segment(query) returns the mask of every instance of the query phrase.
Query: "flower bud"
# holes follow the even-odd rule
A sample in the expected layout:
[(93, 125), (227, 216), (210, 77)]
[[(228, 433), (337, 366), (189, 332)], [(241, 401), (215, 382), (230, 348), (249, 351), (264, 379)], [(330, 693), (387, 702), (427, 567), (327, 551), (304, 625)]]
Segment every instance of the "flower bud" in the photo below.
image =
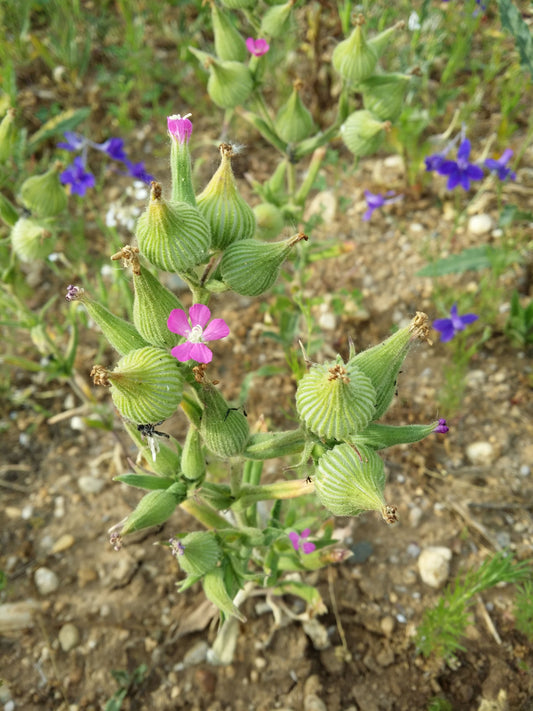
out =
[(205, 260), (210, 246), (211, 239), (209, 226), (198, 210), (186, 202), (173, 203), (165, 201), (162, 197), (160, 184), (153, 182), (149, 206), (137, 222), (136, 235), (141, 253), (156, 267), (171, 272), (183, 272)]
[(271, 287), (277, 279), (281, 265), (290, 252), (294, 244), (303, 239), (308, 240), (307, 236), (302, 233), (298, 233), (286, 240), (272, 243), (267, 243), (252, 239), (244, 240), (234, 243), (224, 252), (220, 267), (223, 280), (232, 290), (241, 295), (258, 296)]
[(200, 428), (200, 433), (205, 444), (212, 453), (224, 458), (236, 456), (242, 453), (249, 438), (249, 427), (246, 416), (238, 408), (231, 408), (222, 396), (211, 383), (206, 383), (201, 388), (199, 396), (204, 406)]
[(197, 428), (191, 425), (189, 428), (183, 447), (181, 459), (181, 470), (186, 478), (191, 481), (198, 481), (204, 478), (206, 469), (205, 458), (201, 442), (200, 434)]
[(299, 93), (304, 83), (298, 80), (293, 83), (293, 90), (288, 100), (279, 110), (275, 120), (275, 127), (278, 134), (283, 140), (289, 143), (294, 143), (302, 140), (308, 137), (315, 129), (315, 125), (311, 114), (308, 109), (304, 106)]
[(167, 125), (169, 134), (171, 138), (171, 172), (172, 200), (174, 203), (181, 202), (185, 202), (195, 207), (196, 201), (192, 179), (192, 169), (189, 145), (189, 141), (193, 126), (189, 118), (190, 114), (183, 116), (178, 114), (167, 117)]
[(284, 219), (281, 210), (276, 206), (271, 203), (264, 203), (257, 204), (253, 209), (254, 214), (256, 221), (255, 237), (262, 240), (269, 240), (278, 236), (284, 227)]
[(407, 87), (410, 81), (410, 76), (396, 73), (372, 76), (363, 83), (363, 100), (365, 109), (371, 112), (378, 118), (384, 121), (388, 120), (392, 121), (399, 116), (403, 108), (405, 95)]
[(179, 558), (180, 567), (188, 574), (197, 578), (207, 573), (215, 568), (221, 556), (221, 550), (214, 533), (205, 531), (188, 533), (181, 541), (183, 548), (183, 553)]
[(396, 426), (371, 423), (364, 430), (357, 434), (348, 438), (349, 442), (357, 446), (361, 444), (377, 450), (400, 444), (408, 444), (420, 441), (435, 432), (444, 432), (448, 429), (438, 420), (426, 425), (414, 425)]
[(15, 109), (9, 108), (0, 123), (0, 164), (5, 163), (12, 155), (14, 150), (17, 137), (17, 130), (14, 122), (15, 116)]
[(259, 33), (261, 36), (268, 35), (274, 38), (280, 37), (288, 33), (290, 29), (291, 11), (296, 0), (290, 0), (284, 4), (271, 6), (263, 16)]
[(341, 136), (343, 141), (350, 151), (357, 157), (368, 155), (377, 151), (384, 139), (385, 131), (390, 130), (390, 123), (378, 120), (370, 111), (364, 110), (359, 110), (352, 113), (342, 125), (340, 129)]
[(106, 308), (97, 302), (90, 299), (82, 288), (70, 285), (67, 289), (66, 301), (80, 301), (91, 318), (99, 327), (109, 343), (120, 355), (124, 355), (133, 350), (145, 347), (149, 345), (145, 340), (138, 332), (134, 325), (115, 315)]
[(166, 489), (151, 491), (142, 498), (134, 511), (128, 517), (119, 534), (123, 536), (148, 527), (158, 525), (165, 522), (173, 513), (177, 505), (186, 498), (186, 485), (182, 482), (177, 482)]
[(243, 62), (247, 59), (248, 54), (244, 38), (240, 34), (235, 27), (228, 14), (220, 10), (213, 2), (211, 8), (215, 51), (218, 58), (224, 60)]
[(224, 580), (224, 574), (222, 568), (215, 568), (204, 576), (203, 581), (203, 587), (206, 597), (227, 617), (234, 616), (243, 623), (247, 620), (235, 605), (227, 590), (226, 584)]
[(56, 216), (66, 208), (67, 204), (67, 195), (64, 188), (59, 179), (59, 173), (63, 168), (62, 164), (58, 161), (46, 173), (28, 178), (23, 183), (21, 187), (21, 196), (23, 205), (38, 217), (44, 218)]
[(239, 194), (231, 166), (231, 158), (233, 154), (233, 149), (231, 145), (223, 143), (219, 146), (221, 157), (221, 163), (206, 187), (197, 199), (198, 209), (209, 224), (211, 231), (212, 245), (213, 249), (224, 249), (234, 242), (252, 237), (255, 230), (255, 217), (251, 208)]
[(357, 450), (349, 444), (344, 443), (336, 446), (320, 458), (314, 479), (315, 489), (321, 503), (336, 516), (356, 516), (366, 510), (379, 510), (390, 524), (394, 518), (394, 508), (386, 505), (384, 495), (386, 477), (382, 460), (370, 447), (358, 446)]
[(374, 48), (367, 42), (363, 28), (364, 19), (362, 15), (358, 15), (356, 26), (349, 37), (337, 45), (332, 56), (332, 65), (345, 81), (356, 84), (363, 81), (372, 75), (376, 68), (378, 56)]
[(299, 416), (310, 430), (322, 438), (329, 440), (343, 440), (350, 434), (360, 432), (374, 417), (376, 394), (370, 378), (359, 369), (351, 364), (345, 365), (341, 357), (337, 355), (337, 360), (314, 365), (310, 369), (299, 382), (296, 394), (296, 405)]
[(167, 419), (173, 414), (181, 401), (183, 386), (183, 377), (175, 358), (162, 349), (149, 346), (129, 352), (120, 359), (113, 371), (107, 371), (101, 366), (95, 365), (90, 373), (96, 385), (110, 385), (113, 402), (123, 417), (136, 424), (156, 423)]
[(407, 355), (411, 342), (416, 339), (427, 340), (429, 331), (427, 323), (428, 319), (427, 315), (418, 311), (410, 325), (398, 331), (383, 342), (358, 354), (351, 357), (348, 362), (349, 367), (354, 366), (370, 378), (376, 393), (376, 407), (373, 419), (378, 421), (390, 406), (396, 390), (398, 373)]
[(46, 258), (53, 251), (55, 244), (55, 240), (45, 221), (38, 221), (31, 218), (20, 217), (12, 228), (10, 236), (13, 250), (22, 262), (29, 262)]

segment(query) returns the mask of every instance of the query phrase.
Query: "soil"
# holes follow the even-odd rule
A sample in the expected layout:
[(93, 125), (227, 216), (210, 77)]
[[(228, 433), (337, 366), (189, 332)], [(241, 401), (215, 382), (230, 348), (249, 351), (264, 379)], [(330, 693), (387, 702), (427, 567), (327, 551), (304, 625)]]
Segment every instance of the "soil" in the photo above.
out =
[[(412, 350), (400, 379), (398, 396), (386, 419), (398, 424), (448, 417), (450, 433), (383, 452), (388, 474), (387, 499), (399, 508), (400, 524), (390, 528), (374, 513), (336, 521), (336, 536), (354, 554), (342, 563), (302, 577), (319, 590), (328, 611), (313, 618), (298, 600), (254, 594), (241, 605), (248, 621), (230, 626), (227, 644), (236, 643), (230, 664), (211, 665), (209, 651), (218, 631), (218, 617), (198, 585), (179, 595), (175, 583), (183, 577), (175, 560), (155, 542), (195, 525), (181, 508), (161, 529), (133, 536), (119, 553), (109, 546), (107, 529), (134, 508), (140, 493), (112, 481), (136, 455), (117, 417), (112, 432), (87, 426), (79, 417), (89, 414), (66, 382), (48, 382), (21, 369), (13, 375), (13, 390), (26, 393), (21, 406), (4, 403), (0, 483), (2, 495), (0, 565), (8, 579), (0, 599), (12, 626), (0, 635), (4, 709), (89, 711), (103, 708), (118, 687), (110, 671), (147, 667), (140, 683), (130, 687), (121, 707), (126, 710), (251, 711), (410, 711), (427, 709), (432, 698), (441, 697), (455, 710), (533, 710), (533, 648), (514, 627), (513, 586), (499, 586), (477, 596), (463, 647), (451, 664), (417, 655), (413, 636), (425, 610), (435, 604), (442, 592), (421, 581), (417, 560), (422, 549), (445, 545), (453, 553), (448, 581), (461, 571), (472, 570), (493, 552), (509, 548), (519, 561), (531, 556), (533, 537), (532, 498), (533, 433), (530, 354), (516, 347), (503, 335), (504, 311), (495, 329), (468, 365), (463, 401), (455, 413), (438, 412), (438, 398), (450, 352), (445, 344), (422, 345)], [(347, 353), (351, 338), (358, 350), (381, 340), (419, 309), (436, 319), (435, 292), (445, 286), (477, 292), (479, 273), (434, 280), (415, 276), (437, 245), (452, 239), (452, 250), (497, 239), (497, 233), (471, 235), (466, 221), (454, 228), (454, 208), (439, 197), (437, 183), (375, 214), (369, 224), (362, 221), (364, 189), (404, 191), (400, 159), (380, 157), (340, 176), (331, 166), (323, 171), (328, 188), (314, 202), (329, 214), (312, 232), (313, 243), (335, 239), (343, 246), (338, 258), (311, 263), (305, 297), (323, 297), (313, 314), (325, 341), (315, 360)], [(295, 386), (280, 346), (264, 334), (272, 328), (257, 300), (219, 296), (215, 310), (234, 328), (231, 337), (217, 345), (215, 373), (227, 398), (238, 398), (243, 374), (266, 364), (280, 366), (280, 374), (255, 380), (245, 403), (251, 425), (263, 415), (272, 428), (290, 426)], [(76, 367), (78, 388), (94, 394), (88, 375), (99, 345), (95, 331), (82, 332)], [(66, 287), (46, 265), (40, 268), (34, 306)], [(269, 153), (258, 142), (243, 172), (260, 180)], [(56, 573), (60, 585), (50, 594), (39, 594), (34, 575), (42, 566)], [(330, 296), (341, 288), (361, 291), (361, 303), (347, 298), (341, 314), (334, 311)], [(526, 272), (515, 264), (497, 282), (508, 296)], [(467, 457), (467, 447), (476, 441), (490, 445), (482, 461)], [(496, 218), (496, 196), (490, 193), (476, 209)], [(266, 467), (270, 480), (287, 476), (285, 460)], [(182, 436), (185, 422), (178, 417), (164, 424), (166, 431)], [(67, 622), (75, 626), (72, 648), (64, 640)], [(348, 209), (332, 204), (334, 194), (349, 197)], [(533, 193), (530, 187), (520, 203), (532, 209)], [(512, 202), (514, 185), (504, 187), (503, 196)], [(19, 346), (31, 358), (31, 342)], [(21, 624), (14, 612), (28, 614)], [(95, 394), (110, 406), (105, 392)], [(294, 279), (290, 265), (284, 279)]]

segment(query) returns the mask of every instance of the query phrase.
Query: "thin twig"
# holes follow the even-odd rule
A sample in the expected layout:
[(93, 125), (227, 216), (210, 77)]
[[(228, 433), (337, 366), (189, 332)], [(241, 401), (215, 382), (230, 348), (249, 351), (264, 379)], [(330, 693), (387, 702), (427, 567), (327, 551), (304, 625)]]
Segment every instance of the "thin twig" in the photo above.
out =
[(339, 633), (344, 654), (344, 661), (351, 661), (352, 656), (348, 648), (346, 637), (344, 631), (338, 610), (334, 588), (333, 579), (334, 572), (332, 566), (329, 566), (327, 570), (328, 578), (328, 587), (333, 611), (336, 621), (337, 628)]
[(498, 645), (501, 645), (502, 641), (500, 636), (487, 610), (483, 600), (480, 594), (476, 594), (476, 598), (479, 604), (480, 611), (482, 616), (489, 631), (492, 635)]

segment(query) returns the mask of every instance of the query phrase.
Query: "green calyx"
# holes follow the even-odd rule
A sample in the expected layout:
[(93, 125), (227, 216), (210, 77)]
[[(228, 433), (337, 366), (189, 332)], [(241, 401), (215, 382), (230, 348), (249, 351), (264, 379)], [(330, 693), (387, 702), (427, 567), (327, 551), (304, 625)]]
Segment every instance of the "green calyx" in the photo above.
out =
[(399, 426), (385, 425), (374, 423), (369, 424), (362, 432), (348, 438), (349, 442), (357, 446), (361, 444), (372, 448), (378, 450), (401, 444), (408, 444), (420, 441), (435, 432), (439, 424), (438, 420), (426, 425), (411, 425)]
[(184, 202), (196, 208), (196, 201), (192, 177), (192, 167), (189, 147), (187, 139), (181, 142), (175, 137), (171, 135), (171, 153), (170, 157), (171, 173), (171, 188), (172, 202), (176, 203)]
[(145, 528), (163, 523), (171, 516), (175, 509), (186, 497), (186, 485), (181, 482), (177, 482), (166, 489), (151, 491), (142, 498), (134, 511), (129, 515), (120, 532), (122, 536), (126, 535)]
[(265, 13), (262, 20), (259, 34), (262, 36), (266, 35), (274, 38), (278, 38), (285, 34), (290, 30), (291, 12), (296, 0), (290, 0), (284, 4), (271, 6)]
[(212, 248), (217, 249), (225, 249), (232, 243), (253, 237), (256, 224), (253, 211), (241, 196), (238, 191), (231, 165), (231, 159), (233, 155), (233, 149), (231, 145), (223, 143), (219, 146), (221, 157), (220, 165), (204, 190), (197, 198), (198, 208), (210, 226), (212, 239)]
[(171, 272), (184, 272), (207, 259), (207, 255), (211, 242), (210, 227), (196, 208), (185, 202), (167, 202), (162, 197), (161, 185), (152, 182), (151, 196), (149, 206), (137, 222), (136, 236), (141, 253), (156, 267)]
[(246, 417), (240, 409), (230, 407), (226, 401), (211, 382), (202, 384), (199, 395), (204, 407), (200, 427), (200, 434), (207, 448), (213, 453), (223, 458), (237, 456), (243, 452), (249, 437), (249, 426)]
[(17, 220), (11, 231), (10, 237), (13, 250), (17, 256), (21, 261), (28, 262), (43, 259), (50, 255), (54, 248), (55, 244), (55, 240), (52, 233), (46, 221), (40, 221), (30, 218), (22, 217)]
[(211, 5), (211, 12), (213, 28), (215, 52), (218, 58), (222, 60), (241, 62), (246, 60), (248, 55), (245, 42), (241, 34), (237, 31), (228, 14), (220, 10), (213, 1)]
[(234, 108), (244, 102), (252, 91), (254, 84), (252, 74), (247, 66), (240, 62), (236, 61), (220, 60), (205, 52), (190, 46), (190, 51), (195, 55), (209, 72), (207, 87), (208, 94), (214, 103), (221, 108), (228, 109)]
[(182, 452), (181, 461), (181, 469), (185, 477), (191, 481), (198, 482), (202, 480), (205, 475), (206, 469), (206, 464), (200, 434), (197, 428), (191, 425), (188, 430)]
[(364, 156), (375, 152), (380, 146), (384, 139), (385, 132), (390, 130), (390, 123), (381, 121), (377, 118), (368, 110), (359, 110), (352, 113), (341, 126), (340, 131), (342, 139), (349, 150), (357, 157)]
[(405, 94), (411, 78), (409, 75), (394, 73), (374, 76), (364, 82), (363, 87), (363, 100), (365, 108), (371, 112), (379, 119), (383, 121), (392, 121), (397, 118), (403, 109)]
[(275, 120), (275, 127), (278, 134), (283, 140), (289, 143), (294, 143), (306, 139), (316, 129), (311, 113), (304, 105), (299, 95), (304, 83), (297, 79), (294, 83), (292, 92), (288, 100), (279, 110)]
[(262, 240), (269, 240), (278, 236), (282, 230), (284, 225), (284, 221), (283, 214), (279, 208), (271, 203), (264, 202), (255, 206), (253, 210), (256, 222), (255, 238)]
[(357, 84), (365, 80), (373, 74), (376, 68), (378, 57), (376, 50), (367, 41), (363, 28), (364, 20), (363, 16), (359, 14), (356, 26), (349, 37), (337, 45), (332, 56), (332, 63), (334, 68), (346, 82)]
[(222, 277), (225, 283), (238, 294), (252, 296), (258, 296), (270, 288), (276, 280), (281, 266), (295, 244), (303, 239), (308, 240), (307, 236), (301, 232), (284, 241), (268, 243), (253, 239), (243, 240), (230, 245), (223, 255), (220, 266)]
[(181, 543), (183, 547), (183, 553), (178, 558), (180, 566), (185, 572), (192, 576), (199, 577), (214, 569), (221, 558), (222, 552), (214, 534), (207, 531), (190, 533), (181, 539)]
[(67, 205), (67, 195), (64, 188), (59, 179), (59, 173), (63, 167), (60, 162), (56, 162), (46, 173), (28, 178), (23, 183), (21, 187), (21, 198), (24, 206), (32, 212), (36, 217), (41, 218), (54, 217), (63, 211)]
[(374, 417), (376, 400), (376, 393), (370, 378), (360, 369), (350, 363), (345, 364), (339, 355), (336, 361), (313, 365), (299, 382), (296, 394), (296, 405), (299, 416), (311, 432), (324, 439), (342, 441), (352, 434), (362, 431)]

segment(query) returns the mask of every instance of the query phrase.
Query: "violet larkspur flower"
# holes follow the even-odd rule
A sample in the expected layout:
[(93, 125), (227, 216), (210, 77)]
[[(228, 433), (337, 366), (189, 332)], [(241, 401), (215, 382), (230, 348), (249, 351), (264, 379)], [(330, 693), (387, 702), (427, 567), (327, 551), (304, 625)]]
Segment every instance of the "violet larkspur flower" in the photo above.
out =
[(510, 149), (506, 149), (499, 159), (492, 159), (490, 158), (485, 160), (484, 165), (491, 171), (495, 172), (500, 180), (503, 181), (508, 177), (512, 180), (516, 180), (516, 173), (506, 166), (514, 152)]
[(127, 159), (123, 161), (127, 169), (129, 175), (135, 179), (141, 181), (146, 184), (149, 184), (156, 179), (151, 174), (147, 173), (143, 162), (133, 163)]
[(466, 314), (460, 317), (457, 313), (457, 304), (454, 303), (450, 311), (450, 318), (438, 319), (434, 321), (432, 325), (434, 329), (440, 332), (441, 336), (440, 340), (443, 342), (448, 342), (455, 336), (457, 332), (464, 330), (465, 326), (472, 323), (478, 319), (477, 314)]
[(111, 138), (101, 144), (95, 144), (94, 147), (99, 150), (106, 153), (111, 158), (118, 161), (125, 162), (127, 161), (127, 156), (124, 147), (124, 141), (120, 138)]
[(224, 319), (214, 319), (208, 324), (211, 314), (210, 309), (202, 304), (195, 304), (189, 310), (189, 316), (181, 309), (173, 309), (168, 317), (167, 324), (169, 330), (186, 338), (186, 342), (175, 346), (171, 351), (172, 355), (182, 362), (193, 360), (199, 363), (211, 363), (213, 353), (204, 342), (222, 339), (228, 335), (230, 330)]
[(86, 144), (86, 139), (81, 135), (70, 131), (68, 131), (63, 134), (67, 142), (62, 142), (57, 144), (58, 147), (69, 151), (78, 151), (83, 148)]
[(457, 160), (447, 160), (442, 162), (436, 169), (439, 174), (448, 176), (447, 189), (451, 190), (460, 184), (466, 192), (470, 190), (470, 180), (479, 180), (483, 178), (483, 172), (481, 168), (469, 162), (471, 146), (470, 141), (465, 138), (459, 146), (457, 153)]
[(83, 197), (88, 189), (94, 187), (96, 183), (94, 175), (86, 170), (82, 159), (79, 155), (69, 167), (60, 174), (60, 180), (62, 184), (67, 184), (71, 186), (71, 192), (79, 195)]
[(403, 197), (402, 195), (391, 197), (395, 195), (394, 191), (389, 191), (385, 194), (388, 198), (380, 194), (374, 194), (365, 189), (364, 193), (368, 208), (364, 214), (362, 219), (366, 221), (370, 220), (374, 211), (388, 204), (392, 204), (400, 201)]
[(305, 528), (300, 535), (296, 532), (290, 532), (288, 535), (294, 549), (297, 553), (300, 549), (304, 554), (309, 554), (313, 552), (316, 547), (314, 543), (304, 540), (309, 537), (311, 532), (309, 528)]
[(259, 57), (265, 54), (269, 51), (270, 47), (268, 43), (265, 39), (259, 38), (256, 40), (250, 37), (246, 41), (246, 46), (249, 52), (254, 56)]
[(438, 425), (437, 426), (433, 431), (433, 432), (438, 433), (446, 433), (449, 431), (449, 427), (447, 426), (446, 419), (442, 418), (441, 417), (438, 421)]
[(189, 113), (182, 117), (178, 114), (167, 117), (167, 125), (169, 134), (181, 144), (185, 142), (189, 142), (193, 127), (192, 123), (188, 117), (192, 115)]

